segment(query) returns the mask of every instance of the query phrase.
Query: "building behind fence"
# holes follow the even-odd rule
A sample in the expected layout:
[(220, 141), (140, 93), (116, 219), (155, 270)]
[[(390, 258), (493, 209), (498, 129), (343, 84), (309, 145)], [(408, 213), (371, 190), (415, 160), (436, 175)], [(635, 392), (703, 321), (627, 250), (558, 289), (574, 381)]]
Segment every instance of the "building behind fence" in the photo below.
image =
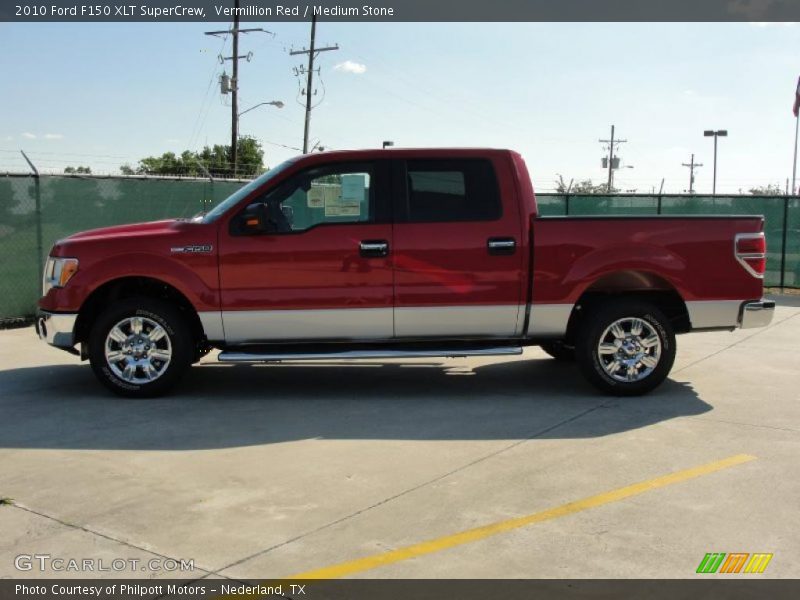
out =
[[(44, 261), (54, 242), (75, 232), (105, 226), (166, 218), (189, 217), (215, 205), (239, 187), (243, 182), (204, 179), (133, 177), (58, 176), (0, 175), (0, 321), (32, 317), (41, 289), (41, 272)], [(800, 198), (786, 196), (606, 195), (537, 194), (541, 215), (721, 215), (735, 214), (764, 215), (768, 249), (765, 285), (800, 288)]]

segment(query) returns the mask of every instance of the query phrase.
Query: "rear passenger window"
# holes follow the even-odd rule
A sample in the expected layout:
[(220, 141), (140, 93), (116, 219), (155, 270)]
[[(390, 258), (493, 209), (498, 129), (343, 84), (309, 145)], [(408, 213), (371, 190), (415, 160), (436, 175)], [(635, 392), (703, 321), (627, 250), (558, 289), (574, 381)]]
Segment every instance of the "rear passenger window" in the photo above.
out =
[(502, 211), (498, 187), (493, 167), (488, 160), (420, 160), (407, 162), (407, 220), (411, 222), (435, 222), (495, 220), (501, 217)]

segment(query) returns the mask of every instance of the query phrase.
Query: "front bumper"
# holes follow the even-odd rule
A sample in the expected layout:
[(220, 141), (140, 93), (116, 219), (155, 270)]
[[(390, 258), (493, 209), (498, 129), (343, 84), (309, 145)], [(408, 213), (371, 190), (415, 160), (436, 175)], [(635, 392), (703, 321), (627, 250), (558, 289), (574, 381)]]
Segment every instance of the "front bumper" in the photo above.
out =
[(770, 324), (774, 314), (775, 306), (775, 302), (770, 300), (759, 300), (761, 301), (747, 302), (742, 305), (739, 321), (741, 329), (764, 327)]
[(52, 313), (40, 310), (37, 314), (35, 324), (37, 333), (40, 339), (53, 346), (67, 350), (72, 350), (75, 344), (75, 338), (74, 329), (78, 314), (72, 313)]

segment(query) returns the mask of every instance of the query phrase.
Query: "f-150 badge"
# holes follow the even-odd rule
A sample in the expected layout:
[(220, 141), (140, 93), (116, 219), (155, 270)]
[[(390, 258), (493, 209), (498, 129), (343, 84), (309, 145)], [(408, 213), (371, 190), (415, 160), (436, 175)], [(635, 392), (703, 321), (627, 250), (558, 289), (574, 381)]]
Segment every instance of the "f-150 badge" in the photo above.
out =
[(214, 247), (210, 244), (204, 244), (202, 245), (190, 245), (174, 247), (170, 248), (172, 253), (210, 253)]

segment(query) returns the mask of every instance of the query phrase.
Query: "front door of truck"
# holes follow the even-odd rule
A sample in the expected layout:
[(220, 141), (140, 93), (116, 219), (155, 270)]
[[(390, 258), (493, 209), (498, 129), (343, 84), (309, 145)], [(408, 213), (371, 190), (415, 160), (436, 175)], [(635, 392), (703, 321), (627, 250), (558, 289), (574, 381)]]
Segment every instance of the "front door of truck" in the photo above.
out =
[[(393, 335), (393, 275), (390, 261), (393, 244), (388, 187), (389, 165), (384, 161), (333, 164), (305, 169), (259, 197), (240, 215), (232, 217), (229, 228), (220, 231), (220, 277), (222, 316), (225, 338), (228, 343), (318, 340), (365, 340), (390, 339)], [(243, 220), (246, 215), (260, 215), (266, 225), (266, 231), (252, 232)]]
[(399, 338), (456, 337), (466, 338), (509, 337), (520, 334), (523, 320), (523, 264), (520, 215), (511, 173), (502, 171), (509, 168), (505, 161), (471, 157), (441, 159), (419, 159), (396, 162), (393, 178), (395, 196), (394, 262), (395, 266), (395, 335)]

